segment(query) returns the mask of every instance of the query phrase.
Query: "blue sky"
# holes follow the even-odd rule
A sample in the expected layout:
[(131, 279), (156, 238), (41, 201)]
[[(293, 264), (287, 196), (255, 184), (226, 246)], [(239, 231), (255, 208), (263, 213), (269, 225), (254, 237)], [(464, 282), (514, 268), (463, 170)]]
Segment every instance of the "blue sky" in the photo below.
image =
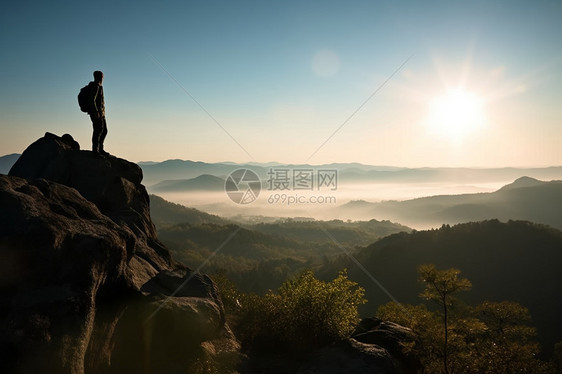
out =
[[(562, 1), (363, 1), (147, 2), (18, 2), (4, 5), (0, 19), (2, 54), (0, 62), (0, 123), (1, 129), (0, 154), (19, 153), (46, 131), (72, 134), (85, 150), (90, 148), (91, 126), (88, 117), (79, 111), (75, 96), (96, 69), (104, 70), (108, 128), (107, 151), (133, 161), (179, 158), (206, 161), (272, 161), (299, 163), (357, 162), (401, 166), (545, 166), (561, 164), (562, 74)], [(458, 87), (482, 101), (483, 124), (463, 124), (471, 129), (454, 130), (454, 137), (431, 124), (431, 103)], [(408, 57), (413, 56), (354, 116), (349, 117)], [(466, 113), (448, 114), (446, 126), (454, 128)]]

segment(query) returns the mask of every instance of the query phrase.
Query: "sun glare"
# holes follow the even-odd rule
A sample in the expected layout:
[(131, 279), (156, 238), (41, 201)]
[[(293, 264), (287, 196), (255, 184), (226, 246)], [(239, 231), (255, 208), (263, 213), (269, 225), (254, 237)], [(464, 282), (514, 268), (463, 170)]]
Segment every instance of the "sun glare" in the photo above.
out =
[(483, 125), (485, 119), (483, 107), (483, 100), (473, 93), (466, 91), (462, 88), (458, 88), (447, 92), (443, 95), (432, 100), (430, 109), (429, 126), (434, 132), (455, 142), (462, 141), (465, 137), (479, 128)]

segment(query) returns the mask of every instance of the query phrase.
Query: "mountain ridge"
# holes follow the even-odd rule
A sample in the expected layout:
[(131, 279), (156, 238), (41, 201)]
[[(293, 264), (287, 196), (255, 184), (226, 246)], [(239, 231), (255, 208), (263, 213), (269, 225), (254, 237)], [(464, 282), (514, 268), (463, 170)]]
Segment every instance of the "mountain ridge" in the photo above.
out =
[(164, 180), (153, 185), (149, 186), (149, 190), (156, 192), (169, 192), (192, 191), (224, 191), (225, 179), (209, 174), (202, 174), (194, 178), (174, 180)]
[[(369, 182), (415, 182), (435, 180), (465, 182), (482, 179), (493, 181), (513, 180), (523, 175), (530, 175), (534, 177), (543, 179), (562, 178), (562, 166), (556, 166), (529, 168), (502, 167), (486, 168), (446, 167), (422, 167), (418, 168), (377, 165), (369, 165), (358, 163), (332, 163), (316, 165), (306, 164), (260, 163), (253, 162), (243, 163), (208, 163), (197, 161), (175, 159), (161, 162), (141, 165), (148, 183), (156, 183), (160, 180), (194, 178), (202, 174), (209, 174), (219, 177), (225, 177), (237, 168), (246, 168), (256, 172), (261, 179), (267, 179), (270, 168), (296, 169), (300, 168), (315, 169), (337, 169), (342, 178), (341, 183)], [(345, 176), (349, 176), (350, 180), (345, 180)]]
[[(491, 168), (471, 167), (405, 167), (378, 165), (370, 165), (356, 162), (346, 163), (331, 163), (315, 165), (309, 164), (286, 164), (275, 162), (251, 162), (243, 163), (223, 162), (209, 163), (202, 161), (197, 161), (177, 159), (171, 159), (160, 162), (150, 161), (143, 161), (138, 163), (143, 170), (145, 183), (150, 186), (165, 180), (193, 179), (203, 174), (224, 178), (237, 168), (249, 168), (258, 174), (262, 180), (267, 180), (269, 168), (310, 168), (315, 169), (326, 168), (337, 169), (342, 183), (370, 182), (375, 183), (392, 183), (442, 181), (453, 181), (459, 183), (468, 183), (481, 180), (492, 181), (514, 180), (524, 175), (529, 175), (538, 179), (562, 179), (562, 166), (530, 167), (495, 167)], [(8, 171), (18, 154), (0, 156), (0, 173)]]
[(503, 220), (527, 220), (538, 223), (550, 225), (556, 228), (562, 229), (562, 185), (562, 181), (557, 180), (549, 181), (542, 181), (528, 177), (520, 177), (513, 182), (493, 192), (452, 195), (439, 195), (423, 197), (401, 201), (386, 201), (375, 203), (363, 200), (351, 201), (337, 208), (342, 215), (361, 217), (381, 218), (393, 220), (410, 226), (451, 224), (497, 218)]
[(13, 154), (3, 155), (5, 156), (0, 156), (0, 174), (8, 174), (9, 171), (13, 165), (21, 155), (22, 154), (14, 153)]

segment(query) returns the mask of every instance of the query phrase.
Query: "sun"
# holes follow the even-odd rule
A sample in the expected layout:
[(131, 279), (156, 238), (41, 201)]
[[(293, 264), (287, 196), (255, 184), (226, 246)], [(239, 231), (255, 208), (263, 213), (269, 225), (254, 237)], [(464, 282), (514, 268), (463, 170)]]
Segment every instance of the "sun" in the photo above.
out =
[(462, 88), (455, 88), (434, 99), (430, 103), (430, 112), (428, 120), (430, 129), (438, 135), (449, 139), (454, 142), (460, 142), (470, 134), (477, 130), (484, 124), (485, 120), (483, 100), (477, 95)]

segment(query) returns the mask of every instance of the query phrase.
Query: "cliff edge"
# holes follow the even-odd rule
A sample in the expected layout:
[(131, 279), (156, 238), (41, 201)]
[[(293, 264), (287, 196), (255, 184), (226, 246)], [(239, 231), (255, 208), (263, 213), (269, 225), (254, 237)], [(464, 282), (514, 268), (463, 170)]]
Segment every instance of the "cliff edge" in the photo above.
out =
[(113, 156), (102, 156), (80, 149), (79, 144), (68, 134), (60, 137), (46, 132), (44, 137), (31, 144), (13, 166), (8, 175), (0, 175), (0, 291), (0, 371), (8, 373), (50, 372), (55, 373), (74, 373), (183, 372), (201, 370), (204, 362), (232, 360), (237, 355), (239, 345), (225, 323), (224, 310), (216, 287), (210, 278), (174, 262), (165, 246), (157, 239), (155, 228), (150, 218), (148, 193), (142, 183), (142, 171), (138, 165)]

